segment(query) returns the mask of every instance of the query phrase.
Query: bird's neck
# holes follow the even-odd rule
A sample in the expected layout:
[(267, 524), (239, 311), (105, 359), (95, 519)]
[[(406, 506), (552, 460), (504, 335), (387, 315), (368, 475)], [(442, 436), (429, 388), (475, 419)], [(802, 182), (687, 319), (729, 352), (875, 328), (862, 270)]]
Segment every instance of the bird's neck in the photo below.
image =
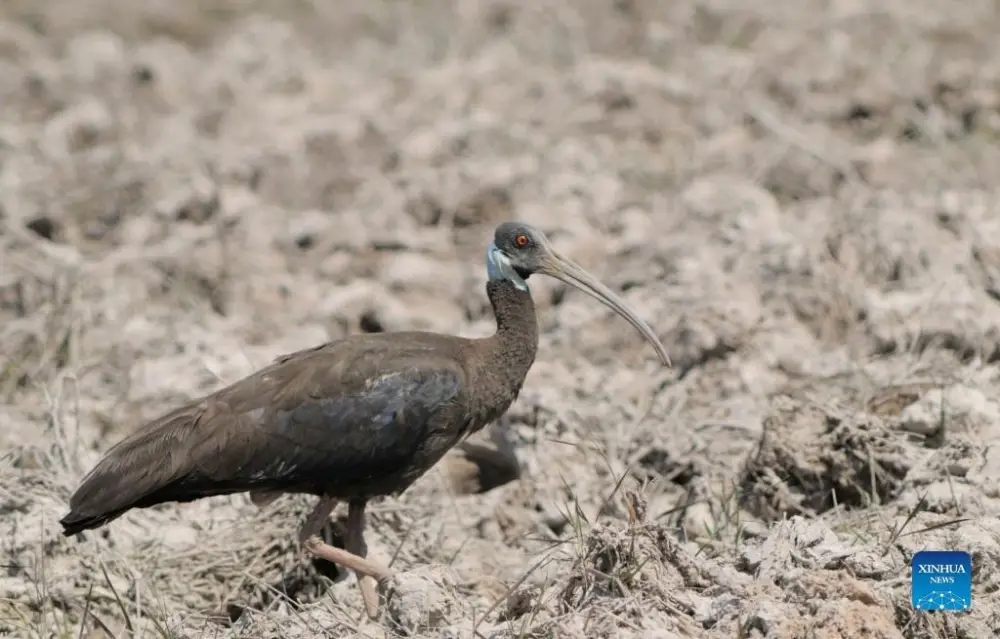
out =
[(494, 310), (497, 326), (496, 334), (482, 340), (477, 375), (486, 391), (480, 396), (482, 404), (477, 411), (485, 421), (492, 421), (500, 416), (516, 398), (527, 374), (534, 361), (538, 344), (538, 330), (534, 304), (529, 292), (520, 290), (509, 281), (488, 281), (486, 287), (488, 296)]
[(497, 359), (495, 363), (503, 362), (507, 368), (523, 377), (533, 363), (537, 351), (538, 341), (538, 331), (535, 307), (530, 292), (521, 290), (509, 281), (487, 281), (487, 294), (493, 308), (497, 325), (497, 332), (490, 338), (491, 346)]

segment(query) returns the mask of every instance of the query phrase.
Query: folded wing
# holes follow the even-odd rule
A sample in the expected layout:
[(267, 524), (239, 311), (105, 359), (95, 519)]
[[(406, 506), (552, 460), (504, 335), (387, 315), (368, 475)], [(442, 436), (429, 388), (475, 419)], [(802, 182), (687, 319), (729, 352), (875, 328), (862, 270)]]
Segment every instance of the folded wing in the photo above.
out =
[(280, 358), (270, 366), (199, 401), (188, 404), (144, 426), (111, 449), (85, 479), (70, 501), (70, 513), (61, 520), (66, 536), (101, 525), (134, 508), (142, 508), (169, 501), (184, 502), (219, 494), (297, 490), (331, 484), (357, 486), (400, 469), (412, 459), (441, 409), (457, 401), (464, 382), (464, 371), (455, 359), (420, 348), (388, 350), (377, 348), (377, 343), (337, 342)]

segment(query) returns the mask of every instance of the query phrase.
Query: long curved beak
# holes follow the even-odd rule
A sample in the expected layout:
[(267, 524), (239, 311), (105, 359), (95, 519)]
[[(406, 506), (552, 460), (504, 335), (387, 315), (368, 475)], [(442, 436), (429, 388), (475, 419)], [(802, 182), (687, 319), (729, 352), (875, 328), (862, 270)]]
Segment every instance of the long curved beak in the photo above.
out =
[(548, 254), (541, 262), (540, 268), (536, 271), (556, 278), (586, 293), (611, 309), (624, 318), (646, 338), (654, 348), (665, 366), (672, 366), (668, 353), (650, 326), (638, 317), (634, 310), (630, 307), (617, 295), (579, 265), (549, 249)]

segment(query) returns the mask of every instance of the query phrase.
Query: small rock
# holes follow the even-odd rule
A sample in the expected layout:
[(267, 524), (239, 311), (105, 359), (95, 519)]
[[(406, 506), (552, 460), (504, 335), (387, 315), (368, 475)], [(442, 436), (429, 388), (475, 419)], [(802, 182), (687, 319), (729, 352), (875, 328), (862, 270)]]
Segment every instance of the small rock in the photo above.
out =
[(695, 619), (705, 627), (710, 628), (724, 619), (738, 616), (740, 609), (741, 599), (731, 593), (725, 593), (710, 599), (700, 597), (695, 606)]
[(182, 551), (190, 548), (196, 545), (198, 541), (198, 537), (197, 530), (191, 526), (180, 523), (170, 523), (157, 529), (158, 538), (161, 540), (165, 547), (175, 551)]
[(988, 399), (980, 390), (959, 385), (944, 389), (934, 389), (927, 392), (916, 402), (907, 407), (901, 414), (901, 425), (905, 430), (924, 435), (933, 435), (943, 427), (952, 431), (956, 426), (961, 429), (979, 432), (983, 430), (1000, 426), (1000, 408), (997, 403)]
[(839, 540), (836, 535), (822, 521), (808, 520), (799, 516), (794, 516), (775, 525), (765, 540), (759, 545), (754, 544), (746, 546), (741, 553), (741, 564), (750, 571), (755, 571), (759, 582), (774, 581), (782, 577), (787, 571), (796, 566), (815, 568), (829, 567), (852, 553)]
[(859, 578), (880, 579), (889, 574), (894, 574), (897, 569), (890, 560), (882, 552), (875, 550), (860, 550), (845, 559), (844, 565), (852, 574)]
[(412, 636), (440, 628), (448, 623), (449, 619), (459, 612), (459, 603), (456, 597), (456, 580), (452, 571), (440, 566), (427, 566), (408, 572), (394, 575), (388, 587), (386, 598), (386, 610), (390, 621), (397, 631), (406, 636)]
[(292, 245), (304, 251), (313, 248), (325, 232), (333, 226), (333, 221), (329, 213), (314, 209), (301, 212), (289, 221), (289, 240)]
[(762, 601), (751, 612), (748, 616), (743, 625), (745, 630), (750, 630), (755, 629), (761, 632), (765, 636), (776, 636), (775, 632), (789, 616), (786, 611), (782, 610), (782, 606), (776, 603), (767, 601)]
[(698, 502), (688, 506), (685, 510), (683, 521), (684, 531), (692, 538), (702, 538), (707, 536), (711, 536), (716, 533), (716, 519), (713, 515), (711, 508), (707, 502)]
[(765, 537), (768, 532), (768, 527), (763, 523), (752, 521), (742, 523), (741, 528), (741, 537), (744, 539), (752, 539)]
[(106, 105), (101, 101), (94, 99), (86, 99), (67, 108), (54, 117), (46, 124), (43, 136), (43, 144), (47, 152), (55, 157), (89, 148), (108, 140), (111, 136), (115, 121)]
[(184, 187), (179, 187), (160, 200), (155, 207), (157, 214), (170, 219), (183, 220), (199, 223), (206, 222), (216, 214), (220, 208), (221, 200), (219, 189), (215, 181), (204, 175), (193, 175)]
[(533, 587), (516, 590), (508, 596), (504, 607), (498, 615), (498, 621), (513, 621), (518, 619), (529, 613), (533, 608), (539, 605), (539, 599), (540, 593), (538, 588)]
[(909, 511), (921, 508), (936, 513), (960, 512), (965, 513), (979, 513), (989, 511), (983, 495), (989, 491), (980, 488), (976, 485), (970, 485), (952, 478), (946, 478), (941, 480), (931, 482), (921, 487), (920, 492), (910, 491), (901, 496), (899, 502), (900, 507)]

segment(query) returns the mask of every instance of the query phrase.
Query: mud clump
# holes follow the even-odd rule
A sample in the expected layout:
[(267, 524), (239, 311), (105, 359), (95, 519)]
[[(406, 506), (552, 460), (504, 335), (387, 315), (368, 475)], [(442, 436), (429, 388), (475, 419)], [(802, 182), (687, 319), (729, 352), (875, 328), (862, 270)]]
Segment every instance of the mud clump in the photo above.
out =
[(768, 521), (776, 521), (792, 515), (818, 515), (836, 507), (851, 509), (867, 508), (890, 501), (898, 495), (912, 463), (897, 435), (876, 416), (864, 413), (847, 414), (832, 408), (825, 408), (807, 400), (784, 396), (773, 398), (771, 413), (764, 419), (763, 432), (757, 450), (747, 460), (740, 477), (740, 492), (744, 507), (754, 515)]
[(425, 633), (439, 631), (451, 621), (462, 616), (461, 607), (461, 599), (456, 592), (456, 577), (443, 568), (437, 567), (429, 567), (394, 576), (386, 594), (387, 612), (390, 621), (395, 630), (405, 636), (420, 636)]

